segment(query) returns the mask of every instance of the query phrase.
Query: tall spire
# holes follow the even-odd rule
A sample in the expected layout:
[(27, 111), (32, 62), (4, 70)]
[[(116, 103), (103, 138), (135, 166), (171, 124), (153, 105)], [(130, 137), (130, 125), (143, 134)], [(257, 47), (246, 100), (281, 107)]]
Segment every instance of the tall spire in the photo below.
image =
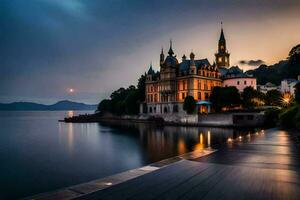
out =
[(223, 23), (221, 20), (221, 32), (219, 41), (225, 41), (225, 38), (223, 30)]
[(170, 47), (168, 53), (171, 57), (174, 53), (172, 47), (172, 40), (170, 40)]

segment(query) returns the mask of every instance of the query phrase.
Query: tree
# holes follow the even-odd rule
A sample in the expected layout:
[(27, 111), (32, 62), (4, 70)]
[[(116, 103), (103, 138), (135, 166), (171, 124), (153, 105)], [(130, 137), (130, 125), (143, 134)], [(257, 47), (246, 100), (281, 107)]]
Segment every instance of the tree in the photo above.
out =
[(144, 102), (145, 100), (145, 96), (146, 80), (146, 74), (142, 75), (141, 76), (138, 80), (137, 88), (138, 90), (138, 98), (140, 102)]
[(298, 82), (295, 86), (295, 100), (298, 104), (299, 106), (300, 104), (300, 82)]
[(256, 90), (252, 87), (249, 86), (249, 87), (244, 88), (244, 89), (241, 95), (242, 99), (242, 103), (244, 108), (251, 109), (253, 109), (254, 106), (258, 106), (264, 104), (264, 97), (263, 93), (260, 92)]
[(222, 108), (226, 108), (229, 109), (235, 107), (240, 106), (241, 101), (239, 92), (237, 88), (235, 87), (214, 87), (210, 96), (210, 100), (216, 112), (218, 112), (222, 110)]
[(139, 100), (138, 92), (135, 88), (135, 90), (130, 91), (127, 96), (124, 102), (125, 104), (125, 110), (126, 114), (138, 114), (139, 112), (139, 102), (138, 104)]
[(300, 74), (300, 44), (298, 44), (290, 50), (287, 60), (282, 60), (277, 63), (276, 64), (267, 66), (268, 65), (262, 65), (256, 69), (247, 71), (246, 73), (251, 74), (255, 77), (257, 78), (257, 80), (258, 84), (263, 85), (267, 83), (268, 82), (270, 82), (277, 85), (280, 84), (282, 79), (288, 78), (292, 78), (296, 79), (298, 77), (296, 76)]
[(281, 96), (282, 96), (280, 91), (273, 89), (275, 90), (271, 90), (266, 93), (265, 97), (265, 101), (267, 105), (273, 106), (277, 106), (281, 105)]
[(139, 78), (138, 83), (136, 88), (134, 85), (130, 85), (127, 89), (122, 87), (117, 90), (113, 91), (110, 96), (110, 99), (105, 99), (101, 101), (98, 105), (97, 111), (106, 112), (110, 112), (113, 114), (121, 115), (126, 114), (138, 114), (139, 112), (139, 105), (140, 103), (145, 101), (145, 87), (146, 75), (143, 75)]
[(240, 94), (237, 88), (233, 86), (229, 87), (225, 87), (223, 94), (223, 101), (225, 102), (224, 106), (228, 108), (232, 108), (235, 107), (240, 106), (241, 103), (241, 99)]
[(111, 112), (111, 100), (107, 99), (102, 100), (98, 105), (97, 110), (97, 111), (104, 112)]
[(192, 114), (195, 110), (196, 106), (196, 102), (193, 96), (187, 96), (184, 101), (183, 108), (188, 114)]
[(222, 91), (224, 89), (218, 86), (216, 87), (214, 87), (210, 96), (210, 100), (215, 109), (216, 112), (220, 112), (222, 108), (224, 105), (222, 99)]

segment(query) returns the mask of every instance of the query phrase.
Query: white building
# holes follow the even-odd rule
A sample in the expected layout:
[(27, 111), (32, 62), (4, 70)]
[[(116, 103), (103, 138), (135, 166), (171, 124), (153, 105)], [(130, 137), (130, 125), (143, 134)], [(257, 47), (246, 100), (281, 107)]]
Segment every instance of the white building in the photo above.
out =
[(257, 83), (256, 78), (245, 73), (237, 66), (235, 66), (228, 69), (220, 69), (223, 81), (222, 86), (225, 87), (233, 86), (237, 88), (240, 91), (238, 92), (243, 92), (243, 90), (247, 87), (251, 87), (255, 89), (257, 89)]
[(295, 92), (295, 88), (294, 88), (297, 83), (300, 82), (300, 76), (298, 76), (298, 80), (292, 79), (285, 79), (281, 81), (281, 92), (284, 93), (289, 93), (294, 96)]
[(276, 90), (281, 91), (281, 90), (280, 86), (276, 86), (276, 85), (269, 82), (264, 85), (257, 85), (257, 89), (261, 92), (265, 94), (269, 91), (274, 90)]

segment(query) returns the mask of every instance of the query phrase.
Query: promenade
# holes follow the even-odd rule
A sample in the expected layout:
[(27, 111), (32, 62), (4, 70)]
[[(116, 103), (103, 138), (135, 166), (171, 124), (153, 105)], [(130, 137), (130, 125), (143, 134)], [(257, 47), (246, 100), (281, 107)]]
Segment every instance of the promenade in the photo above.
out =
[[(65, 198), (86, 199), (178, 199), (299, 199), (300, 193), (300, 158), (299, 150), (289, 133), (275, 129), (270, 129), (263, 132), (237, 139), (227, 143), (224, 147), (215, 152), (205, 156), (199, 154), (199, 156), (191, 154), (185, 157), (178, 157), (167, 162), (156, 163), (152, 165), (148, 166), (150, 171), (123, 182), (115, 184), (111, 186), (90, 192), (74, 188), (68, 191), (78, 194)], [(44, 196), (35, 199), (52, 199), (56, 196)]]

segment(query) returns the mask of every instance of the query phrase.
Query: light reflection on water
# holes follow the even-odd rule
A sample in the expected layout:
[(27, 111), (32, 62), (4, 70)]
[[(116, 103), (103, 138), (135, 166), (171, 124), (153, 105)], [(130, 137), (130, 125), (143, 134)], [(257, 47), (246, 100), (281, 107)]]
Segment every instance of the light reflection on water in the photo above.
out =
[(57, 121), (67, 116), (76, 115), (79, 112), (47, 112), (41, 111), (39, 112), (0, 112), (0, 158), (1, 162), (0, 169), (0, 199), (12, 199), (31, 195), (85, 182), (149, 164), (164, 159), (186, 153), (195, 150), (200, 150), (209, 147), (216, 148), (230, 137), (235, 138), (240, 135), (246, 135), (249, 131), (218, 128), (180, 127), (160, 127), (147, 124), (132, 124), (124, 123), (120, 124), (96, 123), (65, 123)]

